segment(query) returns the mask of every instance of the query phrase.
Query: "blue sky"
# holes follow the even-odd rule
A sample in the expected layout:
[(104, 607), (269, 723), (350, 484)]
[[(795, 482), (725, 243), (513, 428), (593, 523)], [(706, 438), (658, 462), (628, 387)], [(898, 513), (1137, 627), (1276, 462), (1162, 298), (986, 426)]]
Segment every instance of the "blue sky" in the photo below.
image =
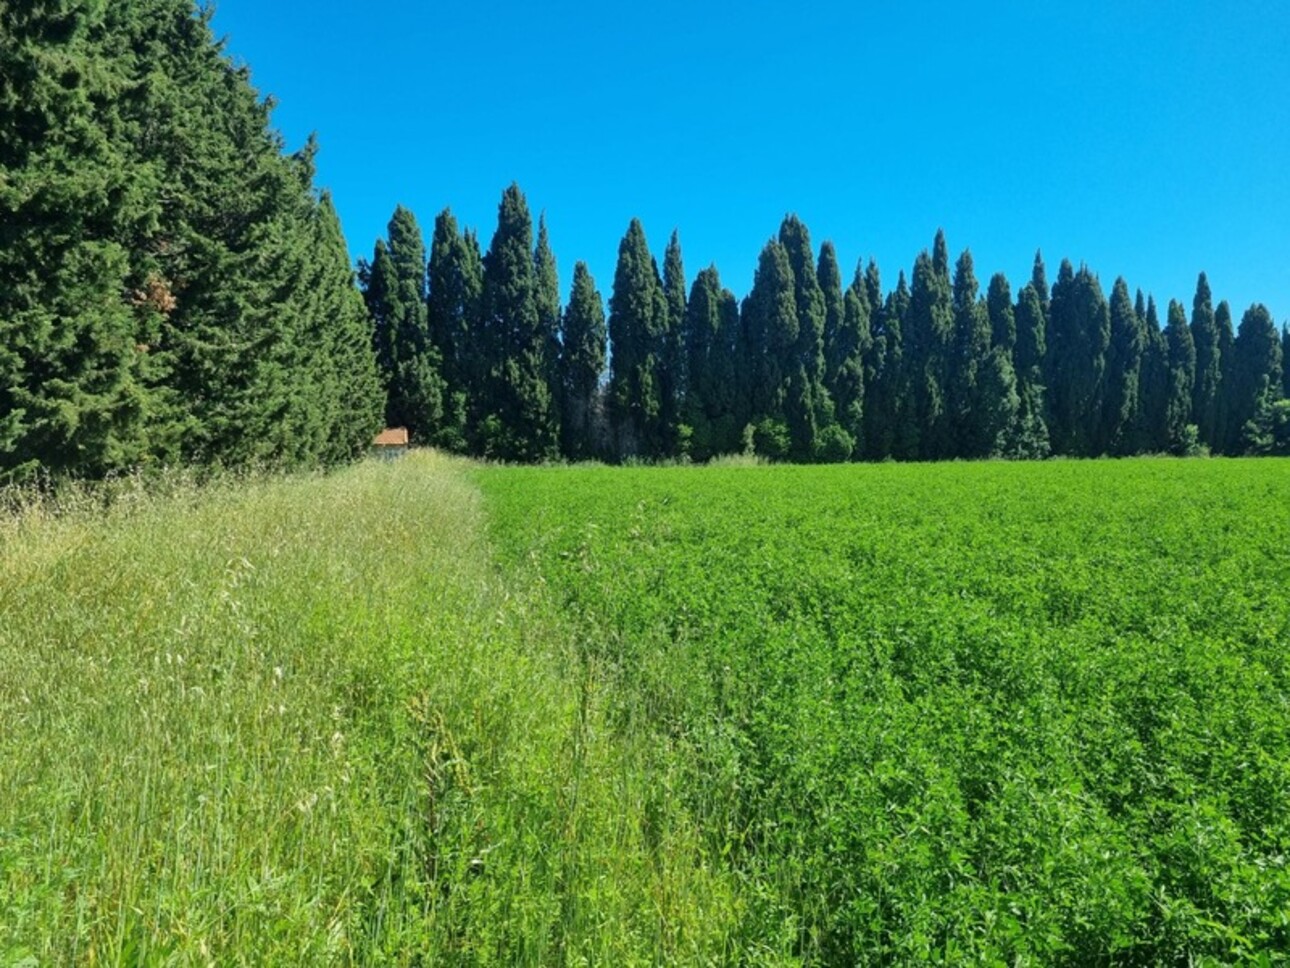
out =
[(970, 246), (980, 280), (1004, 270), (1016, 290), (1028, 278), (1034, 251), (1042, 247), (1052, 278), (1062, 257), (1090, 265), (1108, 291), (1117, 274), (1158, 298), (1190, 301), (1200, 269), (1239, 315), (1252, 301), (1266, 302), (1279, 322), (1290, 316), (1290, 5), (1278, 0), (981, 4), (818, 2), (812, 5), (681, 2), (432, 3), (395, 0), (365, 6), (296, 0), (219, 0), (213, 26), (233, 56), (250, 64), (257, 88), (279, 100), (273, 119), (292, 148), (317, 131), (319, 183), (332, 189), (354, 257), (369, 254), (397, 202), (414, 210), (428, 238), (436, 213), (448, 205), (489, 244), (502, 188), (518, 180), (535, 213), (545, 210), (566, 297), (575, 260), (585, 260), (608, 300), (618, 243), (631, 217), (640, 217), (659, 260), (671, 230), (679, 228), (688, 277), (715, 261), (726, 285), (742, 296), (750, 287), (759, 249), (789, 210), (801, 215), (816, 242), (833, 239), (847, 276), (858, 258), (877, 257), (887, 289), (943, 226), (953, 255)]

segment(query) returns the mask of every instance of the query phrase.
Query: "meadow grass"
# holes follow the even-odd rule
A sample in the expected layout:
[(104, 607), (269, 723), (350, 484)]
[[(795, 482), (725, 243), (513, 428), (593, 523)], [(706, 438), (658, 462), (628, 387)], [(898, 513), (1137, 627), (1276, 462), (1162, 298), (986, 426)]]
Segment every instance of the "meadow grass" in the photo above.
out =
[(425, 452), (328, 475), (133, 486), (14, 501), (0, 526), (0, 964), (1277, 964), (1290, 949), (1290, 472), (1285, 461), (1175, 461), (862, 467), (486, 468)]
[(580, 662), (560, 617), (497, 573), (484, 540), (479, 496), (456, 461), (420, 453), (395, 464), (368, 464), (333, 475), (173, 488), (162, 497), (119, 493), (110, 509), (32, 501), (0, 526), (0, 963), (189, 964), (636, 962), (667, 954), (684, 959), (709, 944), (704, 912), (724, 891), (700, 865), (677, 864), (644, 833), (636, 750), (603, 727), (594, 670)]

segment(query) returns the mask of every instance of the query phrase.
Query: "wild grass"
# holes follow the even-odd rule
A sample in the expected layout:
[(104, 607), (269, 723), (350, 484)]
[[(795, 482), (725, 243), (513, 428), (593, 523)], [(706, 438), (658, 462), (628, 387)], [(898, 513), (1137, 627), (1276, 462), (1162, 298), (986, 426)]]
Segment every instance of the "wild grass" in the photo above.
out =
[(93, 496), (29, 502), (0, 526), (0, 963), (176, 964), (406, 964), (627, 963), (694, 956), (715, 946), (704, 912), (724, 896), (720, 879), (697, 863), (682, 830), (672, 846), (649, 839), (637, 749), (603, 727), (600, 682), (578, 658), (562, 618), (496, 572), (482, 534), (480, 497), (457, 462), (424, 453), (393, 464), (367, 464), (333, 476), (175, 487), (103, 504)]
[(137, 481), (49, 496), (13, 495), (0, 521), (0, 964), (1254, 964), (1285, 963), (1290, 929), (1290, 470), (1284, 461), (1174, 461), (861, 467), (487, 468), (424, 453), (320, 477)]

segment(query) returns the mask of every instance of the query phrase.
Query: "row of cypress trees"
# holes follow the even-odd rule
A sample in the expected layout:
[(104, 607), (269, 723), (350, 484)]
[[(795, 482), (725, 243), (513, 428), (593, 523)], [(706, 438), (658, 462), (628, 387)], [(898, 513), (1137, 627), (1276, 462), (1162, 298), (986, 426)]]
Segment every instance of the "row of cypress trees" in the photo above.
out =
[(366, 313), (332, 202), (314, 190), (313, 144), (290, 156), (269, 125), (270, 103), (259, 100), (246, 71), (230, 62), (190, 0), (128, 0), (109, 4), (40, 0), (20, 4), (0, 0), (0, 477), (16, 479), (41, 470), (60, 475), (97, 476), (150, 463), (313, 465), (344, 461), (363, 451), (381, 422), (382, 395)]
[(360, 272), (387, 394), (387, 421), (408, 427), (419, 441), (500, 459), (698, 459), (739, 451), (795, 461), (1128, 455), (1146, 453), (1261, 453), (1290, 451), (1290, 327), (1279, 334), (1266, 306), (1252, 305), (1235, 328), (1228, 303), (1215, 303), (1202, 272), (1190, 311), (1171, 300), (1162, 323), (1155, 301), (1116, 278), (1108, 299), (1095, 273), (1064, 260), (1051, 287), (1042, 257), (1036, 254), (1032, 277), (1014, 297), (1005, 275), (993, 275), (982, 294), (969, 250), (952, 265), (943, 232), (887, 292), (875, 261), (858, 265), (848, 284), (829, 241), (814, 251), (806, 225), (790, 214), (761, 252), (751, 291), (741, 303), (722, 283), (716, 267), (705, 268), (687, 288), (678, 235), (673, 232), (659, 269), (639, 221), (633, 219), (620, 245), (608, 314), (584, 262), (576, 263), (568, 303), (561, 307), (555, 260), (543, 219), (535, 232), (523, 192), (513, 184), (503, 193), (496, 232), (487, 253), (446, 209), (436, 220), (428, 258), (415, 216), (401, 206)]

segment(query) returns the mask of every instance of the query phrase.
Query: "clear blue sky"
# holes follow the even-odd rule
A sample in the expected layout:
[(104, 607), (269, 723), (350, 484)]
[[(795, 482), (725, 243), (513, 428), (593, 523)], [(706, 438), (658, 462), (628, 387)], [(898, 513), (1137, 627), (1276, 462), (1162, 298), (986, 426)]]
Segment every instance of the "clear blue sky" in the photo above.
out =
[(447, 205), (489, 244), (502, 188), (518, 180), (536, 214), (545, 209), (566, 298), (574, 261), (585, 259), (608, 300), (618, 243), (631, 217), (639, 215), (659, 259), (670, 232), (679, 227), (688, 278), (711, 261), (740, 296), (750, 287), (759, 249), (789, 210), (805, 219), (815, 243), (832, 238), (848, 278), (857, 258), (877, 257), (887, 289), (943, 226), (953, 255), (970, 246), (982, 284), (1001, 269), (1019, 289), (1041, 247), (1053, 278), (1062, 257), (1091, 266), (1108, 292), (1116, 274), (1158, 298), (1190, 301), (1201, 268), (1238, 317), (1252, 301), (1266, 302), (1279, 322), (1290, 315), (1290, 4), (1281, 0), (948, 4), (865, 3), (825, 0), (809, 5), (684, 2), (383, 2), (360, 7), (330, 0), (219, 0), (213, 25), (233, 56), (250, 64), (257, 87), (280, 101), (273, 118), (292, 148), (316, 130), (320, 140), (319, 183), (332, 189), (354, 257), (369, 254), (397, 202), (415, 211), (428, 238), (435, 214)]

